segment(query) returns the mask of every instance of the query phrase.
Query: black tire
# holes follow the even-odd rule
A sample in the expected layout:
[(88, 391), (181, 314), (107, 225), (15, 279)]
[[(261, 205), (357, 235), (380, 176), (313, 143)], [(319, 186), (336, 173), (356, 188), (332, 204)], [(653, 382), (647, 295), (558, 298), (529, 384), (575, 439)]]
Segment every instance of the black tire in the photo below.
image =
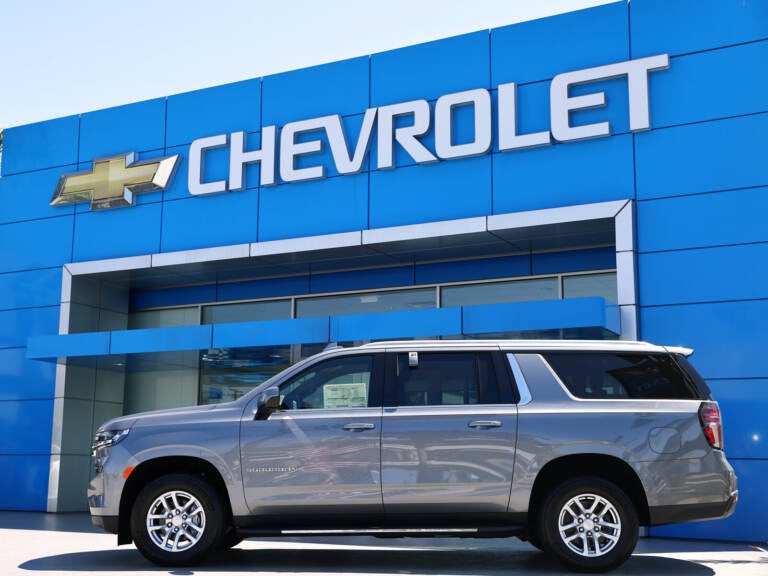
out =
[[(224, 507), (218, 492), (201, 477), (189, 474), (172, 474), (157, 478), (145, 486), (135, 500), (130, 519), (131, 533), (134, 543), (143, 556), (154, 563), (163, 566), (186, 566), (198, 563), (210, 552), (216, 549), (221, 539), (225, 524)], [(160, 518), (149, 519), (149, 515), (153, 513)], [(161, 515), (173, 515), (166, 520)], [(177, 510), (169, 510), (169, 505)], [(176, 505), (172, 499), (176, 496)]]
[[(571, 570), (582, 572), (604, 572), (621, 565), (632, 553), (637, 542), (639, 530), (638, 515), (631, 501), (623, 491), (613, 483), (598, 477), (578, 477), (565, 482), (556, 487), (547, 498), (542, 506), (538, 520), (539, 539), (544, 551), (552, 555)], [(563, 526), (563, 537), (560, 528), (561, 522)]]

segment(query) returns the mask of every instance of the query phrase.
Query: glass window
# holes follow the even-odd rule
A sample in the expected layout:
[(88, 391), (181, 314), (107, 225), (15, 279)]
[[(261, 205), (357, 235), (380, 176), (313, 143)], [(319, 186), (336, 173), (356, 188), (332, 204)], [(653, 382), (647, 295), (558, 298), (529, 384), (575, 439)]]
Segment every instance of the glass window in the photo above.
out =
[(698, 395), (672, 357), (666, 354), (608, 353), (567, 353), (551, 352), (543, 354), (547, 361), (571, 393), (576, 397), (588, 399), (602, 398), (609, 399), (695, 399)]
[(282, 300), (227, 304), (204, 306), (203, 311), (203, 324), (208, 324), (238, 322), (259, 321), (282, 319), (291, 319), (291, 299)]
[(368, 355), (342, 357), (315, 364), (297, 376), (280, 386), (281, 410), (337, 408), (359, 408), (368, 406), (373, 357)]
[(196, 305), (191, 307), (185, 307), (143, 311), (133, 312), (128, 315), (128, 329), (158, 328), (165, 327), (199, 325), (199, 309)]
[(611, 273), (570, 276), (563, 277), (563, 297), (568, 298), (589, 297), (598, 296), (615, 303), (618, 301), (617, 294), (617, 289), (616, 272)]
[(436, 292), (434, 288), (351, 294), (297, 299), (296, 317), (331, 316), (418, 309), (436, 307)]
[(488, 404), (498, 403), (499, 399), (497, 384), (490, 354), (486, 353), (418, 353), (418, 366), (410, 367), (408, 353), (398, 354), (397, 371), (397, 405), (404, 406)]
[(557, 278), (552, 278), (485, 283), (457, 286), (445, 286), (441, 292), (441, 307), (465, 306), (500, 303), (558, 299), (559, 295)]

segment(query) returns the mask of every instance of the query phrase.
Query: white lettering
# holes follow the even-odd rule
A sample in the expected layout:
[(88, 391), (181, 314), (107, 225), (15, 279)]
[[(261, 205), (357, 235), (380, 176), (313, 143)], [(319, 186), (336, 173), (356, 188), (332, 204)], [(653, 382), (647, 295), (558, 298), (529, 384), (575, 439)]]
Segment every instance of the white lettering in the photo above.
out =
[(516, 86), (514, 82), (498, 85), (498, 127), (499, 149), (503, 151), (549, 145), (551, 144), (550, 131), (545, 131), (521, 135), (517, 133), (517, 111)]
[(206, 151), (210, 149), (222, 147), (227, 145), (227, 135), (225, 134), (195, 140), (190, 144), (188, 179), (188, 186), (190, 194), (195, 195), (202, 195), (223, 192), (227, 190), (227, 180), (222, 180), (206, 183), (202, 182), (204, 174), (205, 156)]
[[(378, 155), (377, 168), (382, 169), (394, 168), (393, 133), (395, 139), (417, 163), (426, 163), (438, 161), (436, 157), (421, 143), (418, 137), (428, 133), (430, 126), (430, 108), (427, 100), (417, 100), (403, 103), (379, 107), (378, 112)], [(408, 115), (413, 115), (413, 124), (409, 126), (394, 128), (394, 119)]]
[[(491, 100), (489, 92), (483, 89), (476, 89), (441, 96), (437, 101), (435, 108), (435, 148), (438, 156), (443, 159), (448, 159), (475, 156), (486, 154), (490, 150), (492, 143), (491, 112)], [(472, 105), (474, 109), (474, 137), (472, 141), (464, 144), (453, 144), (453, 112), (456, 107)]]
[(323, 178), (325, 174), (325, 167), (321, 165), (301, 168), (296, 168), (296, 160), (299, 156), (321, 153), (323, 148), (323, 141), (316, 139), (300, 142), (296, 142), (296, 136), (305, 133), (310, 133), (326, 128), (328, 116), (285, 124), (281, 132), (280, 145), (280, 177), (287, 182), (291, 182)]
[(551, 116), (551, 128), (553, 136), (560, 141), (571, 141), (610, 135), (610, 127), (608, 122), (604, 122), (574, 127), (570, 126), (570, 112), (605, 106), (605, 92), (597, 92), (580, 96), (569, 96), (570, 86), (602, 80), (607, 80), (628, 75), (628, 83), (630, 130), (635, 131), (650, 129), (648, 86), (648, 72), (669, 68), (669, 56), (664, 54), (561, 74), (554, 77), (550, 86)]
[(244, 173), (246, 164), (260, 162), (260, 186), (266, 186), (275, 185), (275, 146), (276, 126), (267, 126), (262, 128), (261, 135), (261, 148), (247, 152), (244, 150), (246, 137), (245, 132), (235, 132), (230, 135), (230, 150), (229, 181), (228, 188), (232, 191), (244, 188)]
[(337, 115), (329, 116), (326, 128), (330, 147), (336, 168), (340, 174), (355, 174), (360, 172), (370, 146), (373, 127), (377, 112), (377, 108), (371, 108), (366, 110), (354, 152), (350, 159), (349, 152), (341, 118)]

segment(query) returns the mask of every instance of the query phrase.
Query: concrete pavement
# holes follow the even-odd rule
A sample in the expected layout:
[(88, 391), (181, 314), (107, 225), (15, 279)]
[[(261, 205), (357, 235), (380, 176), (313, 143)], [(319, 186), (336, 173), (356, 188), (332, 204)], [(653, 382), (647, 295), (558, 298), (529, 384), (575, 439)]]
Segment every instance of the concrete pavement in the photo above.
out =
[[(477, 575), (498, 576), (507, 574), (524, 575), (563, 574), (562, 567), (529, 545), (516, 539), (401, 539), (385, 540), (367, 537), (247, 540), (232, 550), (218, 554), (203, 566), (178, 569), (161, 568), (148, 563), (133, 546), (116, 547), (116, 537), (93, 528), (86, 514), (53, 515), (38, 513), (0, 512), (0, 575), (63, 574), (68, 576), (102, 574), (168, 574), (179, 575), (204, 574), (217, 575), (251, 572), (268, 575), (307, 574), (327, 576), (331, 574), (358, 575)], [(768, 576), (768, 552), (764, 546), (732, 543), (650, 539), (642, 539), (631, 559), (612, 575), (694, 576)]]

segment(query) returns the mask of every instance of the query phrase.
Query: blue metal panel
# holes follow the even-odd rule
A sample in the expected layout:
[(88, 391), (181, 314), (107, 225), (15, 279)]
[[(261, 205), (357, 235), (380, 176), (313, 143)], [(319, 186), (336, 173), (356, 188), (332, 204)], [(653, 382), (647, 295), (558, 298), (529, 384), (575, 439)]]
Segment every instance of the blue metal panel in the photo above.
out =
[(78, 160), (78, 140), (79, 116), (69, 116), (63, 118), (17, 127), (7, 128), (3, 133), (3, 146), (4, 150), (2, 166), (2, 175), (6, 176), (11, 174), (45, 168), (75, 164)]
[(641, 252), (683, 248), (688, 248), (768, 241), (768, 229), (765, 224), (765, 215), (768, 211), (768, 187), (747, 189), (638, 202), (637, 208), (638, 244)]
[(559, 144), (547, 147), (493, 154), (493, 214), (539, 209), (630, 198), (634, 196), (632, 135), (626, 134), (588, 141)]
[(27, 360), (25, 348), (0, 349), (0, 401), (11, 400), (41, 399), (54, 397), (55, 376), (55, 363)]
[(726, 453), (729, 458), (768, 458), (768, 420), (765, 416), (768, 411), (768, 379), (748, 379), (746, 380), (712, 380), (708, 382), (714, 397), (718, 402), (722, 411)]
[(110, 332), (91, 332), (85, 333), (58, 335), (46, 335), (31, 337), (28, 341), (27, 358), (34, 359), (55, 359), (59, 357), (69, 357), (106, 355), (110, 353)]
[(524, 83), (551, 78), (558, 73), (627, 60), (629, 51), (627, 6), (623, 1), (606, 5), (498, 28), (491, 31), (492, 69), (492, 81), (494, 85), (506, 82)]
[(0, 309), (27, 308), (59, 304), (61, 297), (61, 286), (62, 270), (58, 268), (52, 268), (13, 273), (0, 274)]
[(374, 228), (485, 215), (490, 213), (491, 205), (490, 156), (448, 161), (433, 165), (407, 167), (371, 173), (370, 193), (371, 213), (370, 227)]
[[(26, 455), (35, 454), (50, 454), (53, 413), (53, 399), (46, 400), (0, 401), (0, 454), (22, 454)], [(0, 476), (7, 476), (7, 472)]]
[(673, 125), (767, 111), (768, 107), (768, 76), (756, 72), (761, 64), (768, 61), (768, 41), (739, 46), (672, 58), (669, 70), (650, 74), (650, 105), (653, 127)]
[(79, 154), (80, 161), (89, 161), (99, 157), (134, 151), (138, 152), (165, 148), (165, 116), (166, 102), (165, 97), (141, 102), (82, 114), (81, 120)]
[(768, 475), (768, 460), (746, 460), (730, 458), (729, 460), (738, 477), (739, 487), (739, 500), (734, 514), (727, 519), (651, 528), (651, 536), (656, 537), (691, 538), (740, 541), (765, 542), (768, 538), (768, 519), (764, 511), (768, 509), (768, 493), (765, 489), (765, 479)]
[(599, 297), (585, 298), (471, 306), (463, 306), (463, 333), (469, 335), (500, 332), (596, 327), (604, 328), (616, 334), (621, 332), (618, 308)]
[(315, 293), (330, 292), (413, 285), (414, 281), (414, 271), (412, 266), (401, 266), (397, 267), (318, 274), (313, 274), (310, 279), (310, 292)]
[(643, 254), (639, 256), (640, 302), (643, 306), (765, 298), (768, 293), (768, 268), (764, 265), (768, 258), (768, 243)]
[(633, 0), (630, 4), (632, 54), (634, 58), (661, 53), (680, 54), (768, 38), (768, 4), (763, 0), (677, 0), (673, 2), (666, 0)]
[(258, 188), (224, 194), (212, 195), (165, 202), (163, 206), (162, 221), (161, 251), (165, 252), (253, 242), (257, 241), (258, 203), (259, 193)]
[(147, 352), (157, 352), (183, 350), (206, 349), (211, 348), (212, 334), (212, 325), (203, 325), (201, 326), (188, 326), (117, 331), (111, 333), (110, 353), (117, 354)]
[(0, 470), (11, 470), (15, 472), (0, 474), (0, 509), (5, 510), (46, 511), (47, 507), (47, 495), (50, 457), (39, 455), (0, 455)]
[(768, 113), (656, 130), (636, 135), (636, 159), (637, 199), (645, 199), (764, 185), (768, 184), (768, 163), (764, 162), (764, 150), (768, 149)]
[(261, 80), (258, 78), (171, 96), (167, 100), (166, 146), (175, 146), (188, 143), (198, 138), (237, 131), (255, 132), (261, 129)]
[(52, 218), (0, 225), (0, 250), (4, 256), (0, 259), (0, 273), (7, 272), (59, 266), (70, 261), (72, 248), (71, 241), (73, 230), (73, 216), (67, 216), (56, 218)]
[(589, 270), (610, 269), (616, 267), (616, 253), (613, 247), (597, 248), (571, 251), (538, 253), (531, 256), (532, 264), (532, 274), (543, 274), (584, 271)]
[(360, 230), (367, 228), (368, 214), (368, 174), (364, 173), (359, 175), (330, 178), (323, 180), (295, 183), (288, 186), (279, 186), (260, 189), (259, 224), (258, 231), (259, 241), (263, 241)]
[(504, 257), (479, 260), (469, 260), (443, 263), (417, 264), (415, 268), (415, 283), (420, 284), (454, 282), (531, 275), (531, 260), (529, 256), (520, 256)]
[(74, 214), (74, 205), (53, 206), (49, 205), (60, 176), (65, 173), (78, 170), (76, 164), (48, 170), (44, 170), (3, 177), (0, 181), (0, 197), (4, 203), (0, 214), (0, 224), (42, 218), (69, 215)]
[(160, 224), (162, 204), (155, 203), (146, 205), (82, 213), (75, 216), (75, 232), (73, 260), (82, 261), (158, 253), (160, 248)]
[(373, 339), (379, 339), (417, 337), (426, 337), (444, 335), (455, 335), (461, 333), (461, 308), (428, 309), (338, 316), (330, 318), (330, 340), (335, 342)]
[(210, 302), (216, 302), (216, 287), (214, 284), (202, 285), (150, 290), (142, 290), (131, 292), (131, 310), (146, 308), (172, 306)]
[(489, 36), (488, 30), (472, 33), (371, 55), (371, 104), (375, 106), (417, 99), (434, 99), (445, 94), (477, 88), (490, 88), (490, 71)]
[(270, 278), (251, 281), (219, 283), (217, 287), (217, 300), (221, 301), (253, 299), (295, 295), (308, 293), (310, 279), (308, 275), (277, 278)]
[(366, 56), (269, 76), (263, 78), (262, 105), (263, 125), (282, 125), (288, 122), (332, 114), (349, 115), (363, 112), (368, 106), (368, 96), (369, 60), (367, 56)]
[(46, 334), (53, 334), (58, 331), (59, 319), (59, 306), (42, 307), (0, 311), (0, 348), (9, 347), (19, 347), (27, 345), (27, 339), (31, 336), (36, 336)]
[(220, 324), (213, 325), (213, 348), (220, 348), (244, 346), (262, 346), (295, 343), (321, 343), (329, 341), (329, 317), (315, 317), (298, 319)]
[(697, 304), (653, 307), (643, 307), (640, 311), (642, 339), (659, 344), (688, 346), (696, 350), (693, 361), (699, 372), (707, 379), (760, 378), (768, 377), (768, 368), (764, 362), (765, 344), (768, 339), (768, 329), (764, 320), (768, 317), (768, 300), (755, 301)]

